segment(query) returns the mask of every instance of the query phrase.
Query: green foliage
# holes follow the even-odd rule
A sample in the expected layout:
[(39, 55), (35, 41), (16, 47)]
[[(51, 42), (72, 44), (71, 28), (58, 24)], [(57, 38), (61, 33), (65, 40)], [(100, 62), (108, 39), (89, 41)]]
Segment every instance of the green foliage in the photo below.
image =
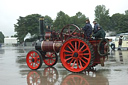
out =
[(112, 30), (116, 31), (117, 33), (128, 32), (128, 15), (127, 15), (116, 13), (117, 14), (113, 14), (111, 18), (111, 24), (110, 22)]
[(125, 15), (128, 15), (128, 10), (126, 10), (125, 13)]
[(41, 15), (37, 14), (31, 14), (33, 15), (29, 15), (25, 17), (21, 17), (20, 15), (19, 19), (16, 20), (18, 21), (17, 24), (14, 24), (15, 30), (17, 33), (15, 36), (17, 36), (19, 41), (19, 42), (23, 42), (24, 41), (24, 37), (29, 33), (32, 35), (35, 35), (33, 34), (38, 35), (39, 33), (39, 20), (38, 22), (40, 16), (41, 18)]
[[(127, 32), (128, 32), (128, 10), (125, 11), (125, 14), (121, 14), (117, 13), (112, 15), (113, 16), (109, 16), (109, 9), (106, 9), (105, 5), (98, 5), (97, 7), (96, 5), (94, 12), (95, 10), (95, 19), (98, 23), (99, 24), (100, 24), (105, 31), (115, 31), (116, 33)], [(18, 20), (17, 18), (17, 22), (18, 23), (14, 24), (15, 30), (17, 33), (13, 36), (18, 37), (19, 42), (23, 42), (24, 40), (24, 38), (29, 32), (32, 36), (35, 35), (34, 37), (28, 40), (25, 41), (33, 41), (38, 37), (35, 37), (39, 35), (39, 18), (42, 16), (38, 14), (32, 14), (24, 17), (22, 17), (20, 16)], [(58, 30), (60, 31), (65, 25), (70, 24), (74, 24), (78, 26), (79, 27), (83, 27), (85, 24), (86, 16), (80, 12), (78, 12), (73, 16), (70, 17), (70, 16), (66, 14), (62, 11), (61, 11), (57, 13), (57, 16), (55, 20), (53, 21), (51, 17), (47, 15), (45, 17), (44, 15), (45, 22), (44, 20), (45, 24), (45, 28), (47, 26), (49, 26), (53, 28), (51, 29)], [(0, 42), (3, 42), (3, 39), (2, 41), (0, 37)]]
[(50, 26), (54, 23), (53, 22), (52, 18), (47, 15), (44, 17), (45, 23), (46, 26)]
[(110, 18), (109, 14), (109, 10), (106, 10), (106, 7), (103, 5), (98, 5), (97, 7), (96, 5), (95, 12), (95, 19), (103, 28), (104, 29), (107, 31), (115, 31), (117, 33), (128, 32), (128, 10), (125, 11), (125, 14), (121, 14), (119, 13), (113, 14)]
[(99, 5), (95, 7), (95, 19), (104, 29), (108, 31), (110, 28), (109, 23), (110, 23), (109, 10), (109, 8), (107, 11), (105, 5)]
[(79, 12), (77, 13), (76, 14), (76, 15), (71, 17), (71, 24), (74, 24), (78, 26), (79, 27), (83, 27), (85, 24), (86, 16), (84, 15), (80, 12)]
[[(35, 37), (33, 39), (30, 40), (32, 40), (36, 39), (35, 36), (36, 38), (39, 34), (39, 18), (42, 16), (38, 14), (30, 14), (32, 15), (28, 15), (25, 17), (21, 17), (20, 15), (19, 19), (16, 20), (18, 21), (17, 24), (14, 24), (15, 30), (17, 32), (16, 36), (15, 34), (14, 36), (18, 37), (19, 42), (23, 42), (24, 41), (24, 37), (29, 33), (30, 33), (32, 37), (34, 34)], [(50, 19), (52, 18), (46, 15), (44, 18), (45, 20), (45, 24), (48, 25), (52, 25), (53, 21), (54, 20)]]
[(65, 25), (70, 24), (70, 17), (66, 14), (64, 12), (60, 11), (61, 12), (57, 13), (57, 15), (56, 19), (53, 24), (54, 29), (57, 30), (61, 30)]
[(0, 31), (0, 43), (4, 43), (4, 38), (5, 38), (4, 34)]
[(111, 20), (111, 28), (113, 28), (113, 30), (120, 31), (121, 26), (121, 22), (123, 15), (124, 14), (115, 13), (117, 14), (112, 15)]
[(71, 17), (70, 17), (66, 14), (64, 12), (60, 11), (61, 12), (58, 12), (56, 19), (53, 24), (53, 26), (55, 29), (56, 30), (61, 30), (65, 25), (70, 24), (74, 24), (78, 26), (79, 27), (83, 27), (85, 23), (86, 16), (81, 13), (81, 12), (76, 13), (76, 15)]

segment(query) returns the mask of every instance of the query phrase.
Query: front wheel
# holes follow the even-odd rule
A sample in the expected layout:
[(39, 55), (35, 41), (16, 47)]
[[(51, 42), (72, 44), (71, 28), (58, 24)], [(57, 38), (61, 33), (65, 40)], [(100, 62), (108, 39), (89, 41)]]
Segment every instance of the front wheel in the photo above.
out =
[(39, 69), (42, 65), (42, 57), (40, 53), (36, 50), (32, 50), (30, 51), (29, 51), (26, 57), (26, 62), (29, 68), (33, 70)]

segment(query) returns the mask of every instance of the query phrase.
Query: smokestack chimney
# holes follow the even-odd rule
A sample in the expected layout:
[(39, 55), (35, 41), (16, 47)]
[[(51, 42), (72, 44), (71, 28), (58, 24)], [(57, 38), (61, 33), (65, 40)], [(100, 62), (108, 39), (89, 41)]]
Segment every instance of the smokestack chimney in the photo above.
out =
[(44, 17), (40, 17), (39, 20), (39, 26), (40, 36), (40, 40), (41, 42), (44, 38)]

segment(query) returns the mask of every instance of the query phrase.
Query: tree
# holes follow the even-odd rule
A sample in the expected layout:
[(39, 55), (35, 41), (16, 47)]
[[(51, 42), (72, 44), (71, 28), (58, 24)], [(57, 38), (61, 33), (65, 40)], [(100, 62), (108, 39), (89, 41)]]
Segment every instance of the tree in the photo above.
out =
[(123, 33), (128, 32), (128, 15), (123, 15), (122, 18), (120, 25), (121, 29), (120, 27), (120, 32), (125, 32)]
[(126, 10), (125, 13), (125, 15), (128, 15), (128, 10)]
[(77, 12), (76, 15), (71, 17), (71, 23), (76, 25), (80, 27), (83, 27), (85, 24), (86, 16), (80, 12)]
[(44, 17), (45, 23), (46, 26), (50, 26), (53, 25), (53, 21), (51, 17), (47, 15)]
[(123, 14), (115, 13), (117, 14), (113, 14), (111, 18), (111, 26), (113, 29), (114, 30), (117, 32), (119, 32), (122, 27), (121, 26)]
[(4, 34), (0, 31), (0, 43), (4, 43), (4, 38), (5, 38)]
[(111, 27), (114, 28), (112, 29), (118, 33), (127, 32), (128, 32), (128, 28), (127, 30), (128, 26), (128, 15), (121, 14), (119, 13), (115, 13), (117, 14), (113, 14), (111, 18)]
[(109, 10), (109, 8), (107, 11), (105, 5), (99, 5), (95, 7), (95, 20), (106, 30), (110, 30), (111, 29), (109, 24), (110, 24)]
[(57, 15), (56, 19), (53, 24), (54, 29), (56, 30), (60, 29), (59, 30), (63, 28), (65, 25), (70, 24), (70, 17), (66, 14), (63, 12), (61, 11), (57, 13)]
[(38, 37), (39, 33), (39, 18), (42, 16), (38, 14), (31, 14), (33, 15), (29, 15), (25, 17), (21, 17), (20, 15), (19, 19), (16, 20), (18, 21), (15, 25), (14, 23), (15, 31), (16, 32), (17, 32), (15, 36), (17, 36), (19, 41), (19, 42), (23, 42), (24, 41), (24, 37), (29, 33), (32, 35), (37, 35)]

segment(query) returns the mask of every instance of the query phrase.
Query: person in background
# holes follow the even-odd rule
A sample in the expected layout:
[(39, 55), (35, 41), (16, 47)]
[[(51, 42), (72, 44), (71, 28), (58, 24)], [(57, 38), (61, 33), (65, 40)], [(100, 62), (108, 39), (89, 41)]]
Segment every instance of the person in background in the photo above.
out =
[(92, 25), (90, 24), (90, 20), (88, 19), (86, 19), (85, 23), (86, 21), (86, 23), (84, 27), (81, 29), (84, 31), (84, 35), (86, 39), (90, 39), (92, 32)]
[(123, 36), (121, 36), (120, 35), (119, 40), (118, 50), (121, 50), (122, 42)]
[(93, 21), (94, 27), (93, 33), (95, 34), (98, 30), (99, 24), (98, 25), (96, 21)]

